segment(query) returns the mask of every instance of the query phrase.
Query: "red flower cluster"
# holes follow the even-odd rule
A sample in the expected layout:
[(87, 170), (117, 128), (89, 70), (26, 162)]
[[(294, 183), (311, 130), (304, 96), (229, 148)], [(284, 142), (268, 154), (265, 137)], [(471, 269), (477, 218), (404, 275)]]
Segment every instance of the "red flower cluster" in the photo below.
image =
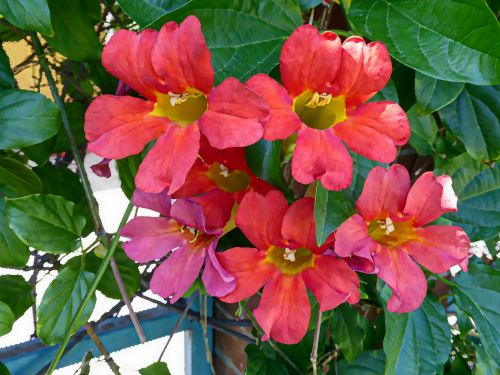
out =
[[(389, 163), (395, 159), (397, 146), (407, 142), (410, 132), (407, 117), (399, 105), (390, 101), (367, 102), (390, 78), (392, 67), (385, 45), (376, 42), (367, 44), (361, 37), (350, 37), (342, 43), (336, 34), (329, 32), (321, 34), (311, 25), (300, 26), (285, 42), (280, 61), (282, 85), (265, 74), (257, 74), (244, 83), (230, 77), (215, 87), (210, 53), (205, 43), (199, 20), (191, 16), (179, 25), (170, 21), (160, 31), (146, 30), (139, 33), (121, 30), (113, 36), (103, 52), (103, 66), (142, 97), (102, 95), (93, 101), (86, 113), (85, 130), (91, 151), (105, 158), (117, 159), (140, 153), (150, 142), (154, 143), (142, 162), (136, 177), (135, 205), (159, 212), (159, 217), (136, 217), (122, 229), (121, 234), (129, 239), (124, 248), (129, 257), (139, 262), (162, 260), (151, 279), (151, 290), (175, 302), (188, 290), (203, 269), (202, 280), (208, 293), (228, 302), (238, 302), (264, 289), (255, 316), (266, 335), (284, 343), (296, 343), (305, 335), (310, 317), (309, 290), (318, 302), (321, 311), (329, 310), (344, 302), (357, 303), (360, 297), (357, 271), (375, 273), (389, 285), (393, 293), (388, 305), (390, 311), (405, 312), (418, 308), (425, 296), (426, 280), (416, 261), (433, 272), (444, 272), (457, 263), (466, 268), (470, 240), (459, 227), (426, 225), (445, 212), (457, 209), (450, 177), (424, 174), (411, 189), (408, 173), (402, 166), (394, 165), (387, 170), (377, 166), (370, 174), (356, 206), (357, 212), (319, 247), (315, 241), (314, 198), (300, 198), (289, 206), (283, 194), (255, 176), (246, 164), (244, 148), (261, 140), (285, 140), (293, 149), (291, 171), (294, 179), (305, 185), (319, 180), (326, 189), (339, 190), (349, 187), (352, 177), (352, 160), (344, 143), (353, 151), (373, 160)], [(233, 248), (223, 252), (216, 251), (219, 238), (237, 225), (255, 248)]]

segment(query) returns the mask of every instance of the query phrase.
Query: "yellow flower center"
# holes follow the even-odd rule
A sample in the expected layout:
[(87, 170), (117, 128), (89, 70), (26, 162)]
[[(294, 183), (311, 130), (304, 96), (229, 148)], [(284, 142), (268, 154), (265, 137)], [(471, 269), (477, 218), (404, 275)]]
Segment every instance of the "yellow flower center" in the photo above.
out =
[(338, 123), (344, 121), (347, 117), (345, 103), (345, 97), (341, 95), (334, 97), (330, 94), (314, 92), (307, 90), (294, 99), (293, 108), (304, 124), (312, 128), (320, 130), (328, 129)]
[(207, 172), (207, 176), (214, 181), (217, 186), (222, 190), (228, 192), (238, 192), (244, 190), (249, 184), (250, 178), (244, 171), (240, 170), (230, 170), (223, 164), (216, 162), (212, 164)]
[(168, 92), (167, 94), (157, 93), (157, 101), (155, 104), (154, 109), (151, 115), (161, 117), (165, 117), (181, 125), (186, 126), (191, 124), (198, 120), (207, 108), (207, 100), (205, 94), (195, 89), (190, 88), (184, 93), (176, 93)]
[(266, 258), (266, 262), (270, 263), (280, 270), (283, 274), (293, 276), (303, 271), (308, 268), (312, 268), (314, 265), (314, 256), (310, 250), (303, 248), (293, 249), (271, 246), (267, 252)]
[(393, 222), (391, 218), (386, 218), (372, 221), (368, 226), (369, 235), (377, 242), (385, 247), (394, 248), (416, 238), (415, 233), (415, 229), (411, 222), (407, 221), (403, 222)]

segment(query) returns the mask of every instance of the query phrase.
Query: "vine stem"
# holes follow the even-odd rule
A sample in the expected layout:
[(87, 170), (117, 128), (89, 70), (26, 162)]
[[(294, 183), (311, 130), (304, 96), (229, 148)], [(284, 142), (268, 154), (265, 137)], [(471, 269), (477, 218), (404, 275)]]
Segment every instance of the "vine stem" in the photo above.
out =
[(121, 375), (118, 366), (109, 353), (105, 347), (90, 323), (86, 323), (85, 326), (88, 335), (104, 357), (104, 358), (114, 375)]
[[(66, 332), (59, 348), (47, 372), (47, 375), (52, 374), (60, 360), (69, 341), (72, 335), (73, 329), (77, 320), (80, 320), (84, 310), (92, 298), (97, 288), (98, 284), (102, 278), (112, 258), (120, 239), (119, 231), (117, 231), (114, 236), (109, 249), (99, 268), (95, 277), (83, 300), (80, 304), (77, 311), (73, 317), (71, 322)], [(120, 222), (119, 227), (120, 229), (126, 223), (132, 211), (133, 207), (132, 201), (130, 201)]]
[[(34, 48), (39, 60), (41, 67), (44, 72), (53, 97), (56, 104), (60, 110), (63, 124), (66, 131), (77, 168), (89, 206), (94, 224), (95, 232), (101, 243), (107, 248), (109, 248), (109, 241), (101, 220), (99, 213), (97, 201), (96, 201), (82, 160), (71, 127), (69, 119), (62, 100), (59, 94), (47, 60), (45, 56), (39, 39), (36, 32), (32, 32), (31, 36)], [(131, 302), (125, 287), (114, 258), (111, 258), (111, 264), (112, 272), (117, 283), (123, 300), (127, 306), (129, 314), (141, 343), (146, 343), (146, 338), (136, 314), (132, 307)]]
[[(271, 339), (269, 339), (268, 342), (273, 349), (299, 374), (303, 374), (302, 370), (295, 364), (277, 344)], [(258, 323), (253, 314), (246, 304), (246, 299), (241, 304), (245, 312), (252, 323), (259, 333), (260, 337), (265, 333)]]
[(316, 322), (316, 326), (314, 334), (314, 339), (311, 354), (310, 360), (311, 360), (313, 372), (313, 375), (317, 375), (317, 366), (318, 346), (321, 328), (322, 312), (318, 310), (318, 314)]

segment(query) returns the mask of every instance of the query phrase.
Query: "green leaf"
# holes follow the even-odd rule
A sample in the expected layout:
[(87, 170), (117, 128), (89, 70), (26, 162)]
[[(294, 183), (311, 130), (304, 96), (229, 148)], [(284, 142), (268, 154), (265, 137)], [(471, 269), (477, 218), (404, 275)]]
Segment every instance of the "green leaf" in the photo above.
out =
[(0, 363), (0, 375), (11, 375), (7, 367), (1, 362)]
[(129, 199), (132, 198), (135, 187), (135, 177), (137, 173), (139, 166), (142, 161), (142, 156), (139, 154), (133, 155), (123, 159), (116, 160), (116, 164), (121, 185), (121, 188), (124, 193)]
[(338, 370), (337, 375), (383, 375), (385, 368), (385, 362), (386, 360), (384, 352), (381, 350), (372, 350), (363, 352), (359, 355), (353, 363), (349, 364), (346, 360), (342, 360), (338, 362)]
[(450, 339), (451, 335), (451, 328), (448, 323), (445, 310), (439, 302), (430, 300), (426, 298), (419, 309), (409, 313), (401, 314), (386, 312), (386, 334), (384, 340), (384, 351), (387, 357), (385, 375), (400, 374), (420, 374), (424, 375), (442, 373), (444, 366), (448, 359), (451, 349)]
[(13, 89), (0, 92), (0, 149), (8, 149), (24, 147), (39, 143), (55, 135), (60, 130), (61, 124), (59, 110), (55, 104), (39, 93)]
[(495, 16), (483, 0), (449, 0), (445, 1), (425, 0), (357, 0), (352, 3), (349, 13), (349, 18), (359, 30), (371, 40), (382, 40), (386, 45), (391, 55), (402, 63), (431, 77), (447, 81), (466, 82), (481, 85), (488, 85), (500, 83), (500, 45), (498, 41), (500, 26)]
[(16, 319), (20, 318), (28, 308), (30, 308), (35, 302), (32, 292), (32, 287), (21, 275), (4, 275), (0, 277), (0, 300), (8, 305), (13, 313)]
[(316, 238), (318, 246), (321, 246), (326, 240), (330, 234), (334, 231), (346, 220), (354, 213), (354, 204), (352, 199), (347, 191), (331, 191), (324, 188), (319, 181), (316, 188), (316, 196), (314, 206), (314, 212), (316, 227)]
[(41, 195), (37, 194), (21, 198), (7, 200), (6, 205), (7, 216), (10, 227), (20, 239), (28, 245), (40, 250), (55, 253), (62, 253), (74, 250), (75, 242), (81, 234), (85, 224), (85, 218), (81, 215), (75, 212), (75, 204), (59, 196), (53, 195)]
[[(48, 1), (52, 18), (52, 24), (55, 32), (55, 36), (46, 39), (50, 46), (70, 59), (78, 61), (93, 60), (99, 59), (102, 48), (97, 34), (94, 29), (94, 23), (90, 13), (87, 11), (87, 7), (96, 7), (99, 13), (99, 1), (95, 0), (74, 0), (68, 1), (50, 0)], [(70, 32), (71, 29), (78, 32)]]
[(289, 191), (283, 176), (281, 168), (281, 151), (282, 141), (267, 141), (261, 138), (261, 140), (245, 149), (245, 154), (247, 163), (251, 171), (258, 177), (268, 182), (274, 186), (285, 192)]
[(0, 336), (2, 336), (10, 332), (15, 321), (15, 317), (9, 306), (5, 303), (1, 301), (0, 302)]
[(419, 155), (432, 155), (434, 148), (434, 144), (438, 132), (438, 128), (435, 120), (432, 115), (419, 115), (415, 105), (407, 113), (408, 119), (410, 123), (411, 134), (409, 142)]
[(48, 194), (58, 195), (75, 203), (78, 203), (85, 198), (83, 187), (77, 174), (64, 166), (56, 167), (49, 163), (41, 167), (37, 167), (32, 170), (38, 175), (41, 180), (44, 192)]
[(283, 375), (288, 375), (289, 373), (286, 367), (282, 364), (274, 359), (268, 357), (261, 351), (257, 345), (250, 344), (246, 346), (245, 350), (247, 357), (247, 366), (245, 374), (248, 375), (274, 375), (278, 374)]
[(0, 2), (0, 14), (4, 16), (9, 22), (24, 30), (36, 31), (48, 36), (52, 35), (54, 32), (52, 28), (49, 8), (47, 4), (47, 0), (4, 0)]
[[(44, 294), (37, 312), (37, 327), (36, 325), (37, 336), (47, 345), (54, 345), (63, 339), (65, 332), (69, 327), (78, 307), (84, 298), (87, 291), (90, 287), (95, 276), (94, 274), (84, 271), (77, 271), (68, 267), (62, 270), (56, 278), (50, 284)], [(78, 321), (76, 321), (72, 334), (76, 332), (81, 326), (85, 324), (90, 317), (95, 305), (96, 299), (94, 295), (86, 307)]]
[(14, 159), (2, 157), (0, 155), (0, 184), (4, 184), (8, 185), (15, 190), (18, 196), (24, 196), (43, 192), (42, 191), (42, 184), (38, 176), (28, 167), (24, 164)]
[(373, 96), (369, 101), (370, 102), (385, 101), (387, 100), (392, 101), (398, 103), (399, 101), (398, 93), (395, 85), (393, 80), (391, 78), (387, 83), (385, 87), (384, 87)]
[(485, 350), (481, 342), (474, 342), (474, 346), (476, 350), (476, 354), (477, 358), (475, 375), (497, 375), (500, 371), (500, 367), (488, 354)]
[(16, 83), (10, 66), (10, 61), (3, 48), (0, 47), (0, 89), (10, 89), (14, 88)]
[(500, 367), (500, 291), (498, 287), (500, 284), (500, 270), (488, 265), (470, 263), (468, 272), (462, 272), (457, 275), (455, 279), (456, 284), (453, 289), (457, 306), (474, 320), (475, 326), (480, 336), (481, 341), (485, 350), (491, 358), (495, 361), (496, 365)]
[(186, 0), (182, 1), (152, 0), (138, 2), (134, 0), (119, 0), (119, 3), (126, 13), (142, 27), (151, 26), (158, 29), (169, 20), (180, 22), (189, 15), (196, 15), (201, 23), (206, 42), (212, 53), (212, 58), (217, 84), (229, 76), (233, 76), (243, 81), (258, 73), (269, 73), (278, 62), (283, 42), (302, 23), (300, 8), (295, 0)]
[(139, 370), (140, 375), (170, 375), (170, 372), (166, 363), (162, 362), (156, 362), (145, 368)]
[(28, 246), (21, 241), (9, 227), (6, 219), (5, 204), (3, 197), (0, 196), (0, 267), (21, 267), (25, 266), (29, 258), (29, 251)]
[(423, 115), (430, 114), (440, 109), (449, 104), (456, 99), (464, 87), (464, 83), (456, 82), (449, 82), (435, 79), (418, 72), (415, 74), (415, 91), (417, 103), (417, 108), (418, 114)]
[[(115, 251), (114, 257), (122, 278), (129, 297), (132, 298), (140, 287), (140, 273), (137, 264), (128, 258), (123, 249), (119, 248)], [(97, 289), (109, 298), (118, 299), (122, 298), (113, 273), (109, 266), (98, 284)], [(97, 273), (98, 270), (103, 260), (92, 252), (85, 254), (84, 265), (84, 269), (92, 273)], [(66, 265), (76, 270), (78, 270), (81, 266), (81, 257), (74, 257)]]
[(94, 357), (92, 349), (90, 349), (85, 355), (82, 360), (79, 370), (79, 375), (89, 375), (90, 373), (90, 362)]
[(494, 86), (493, 87), (466, 85), (465, 88), (454, 102), (443, 108), (440, 112), (443, 121), (451, 130), (456, 135), (461, 139), (470, 155), (477, 160), (488, 160), (492, 161), (500, 158), (500, 85)]
[(345, 304), (342, 304), (334, 310), (334, 315), (330, 323), (331, 331), (334, 341), (338, 344), (341, 351), (348, 361), (351, 364), (363, 350), (363, 346), (367, 331), (369, 326), (368, 321), (349, 305)]
[(500, 169), (498, 165), (491, 168), (472, 159), (466, 153), (453, 159), (443, 167), (445, 173), (451, 176), (453, 181), (453, 188), (458, 198), (458, 210), (454, 213), (449, 213), (443, 216), (458, 225), (462, 226), (473, 241), (490, 238), (496, 235), (500, 232)]

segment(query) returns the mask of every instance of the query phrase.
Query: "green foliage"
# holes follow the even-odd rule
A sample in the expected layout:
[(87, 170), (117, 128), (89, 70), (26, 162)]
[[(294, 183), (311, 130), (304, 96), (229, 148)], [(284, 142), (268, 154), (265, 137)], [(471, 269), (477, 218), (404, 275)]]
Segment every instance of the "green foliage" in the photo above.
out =
[(10, 375), (10, 373), (7, 367), (1, 362), (0, 363), (0, 375)]
[(133, 155), (123, 159), (117, 160), (116, 163), (117, 168), (121, 184), (121, 188), (124, 193), (128, 198), (132, 198), (135, 187), (135, 176), (137, 173), (139, 166), (142, 161), (142, 157), (139, 153), (138, 155)]
[(51, 20), (49, 8), (46, 0), (2, 0), (0, 3), (0, 14), (4, 16), (11, 23), (24, 30), (37, 31), (45, 35), (50, 36), (54, 34), (54, 31), (51, 24)]
[[(90, 286), (95, 275), (89, 272), (81, 270), (74, 270), (68, 267), (62, 270), (58, 275), (51, 283), (44, 294), (37, 312), (37, 324), (36, 329), (38, 337), (47, 345), (54, 345), (63, 339), (65, 332), (68, 328), (75, 313)], [(74, 326), (74, 332), (87, 322), (94, 308), (96, 299), (94, 295), (90, 302), (86, 307), (83, 314)]]
[(170, 372), (166, 363), (162, 362), (155, 362), (147, 367), (139, 370), (140, 375), (170, 375)]
[(49, 5), (52, 18), (52, 24), (55, 32), (54, 36), (47, 38), (47, 42), (57, 51), (74, 60), (79, 61), (92, 60), (99, 59), (102, 47), (97, 34), (94, 29), (94, 18), (95, 14), (100, 15), (100, 5), (98, 0), (73, 0), (69, 1), (49, 0)]
[(6, 219), (4, 198), (0, 197), (0, 266), (5, 267), (23, 267), (27, 262), (29, 258), (29, 251), (28, 246), (21, 241), (9, 227)]
[(341, 304), (334, 312), (334, 314), (330, 324), (333, 340), (338, 344), (341, 352), (345, 356), (349, 363), (353, 363), (357, 357), (363, 350), (363, 345), (367, 332), (369, 324), (367, 320), (362, 316), (348, 304)]
[(37, 194), (21, 198), (8, 199), (6, 203), (6, 209), (9, 226), (20, 239), (28, 245), (40, 250), (55, 253), (62, 253), (74, 250), (76, 241), (80, 236), (85, 225), (85, 219), (82, 215), (75, 212), (75, 204), (59, 196), (53, 195), (43, 195)]
[(384, 351), (387, 357), (385, 375), (408, 373), (424, 375), (442, 372), (451, 350), (450, 338), (451, 334), (444, 309), (440, 303), (427, 298), (418, 310), (405, 314), (401, 314), (385, 312), (386, 326), (386, 334), (384, 340)]
[(424, 0), (399, 1), (394, 0), (357, 0), (352, 3), (348, 17), (363, 34), (373, 40), (381, 40), (386, 44), (392, 56), (402, 63), (436, 79), (459, 82), (465, 82), (482, 85), (500, 84), (500, 45), (498, 41), (500, 26), (494, 15), (483, 0), (469, 0), (465, 1), (455, 0), (446, 1)]
[(0, 302), (0, 336), (2, 336), (10, 332), (12, 328), (12, 326), (15, 321), (15, 317), (12, 311), (8, 305), (1, 301)]
[(247, 364), (246, 375), (268, 375), (281, 374), (285, 375), (289, 374), (286, 366), (276, 360), (276, 352), (271, 352), (268, 357), (258, 346), (254, 345), (248, 345), (245, 349), (247, 356)]
[(421, 155), (430, 155), (434, 153), (434, 143), (437, 137), (438, 129), (435, 119), (432, 115), (419, 115), (416, 106), (413, 106), (407, 113), (411, 128), (411, 136), (409, 142), (414, 149)]
[(6, 149), (19, 148), (39, 143), (53, 136), (59, 131), (61, 124), (59, 114), (59, 110), (55, 104), (39, 93), (13, 89), (0, 92), (0, 149)]
[(316, 227), (316, 238), (318, 245), (322, 245), (331, 233), (354, 213), (354, 206), (351, 196), (345, 191), (332, 191), (326, 190), (319, 181), (316, 190), (315, 208), (314, 212)]
[(349, 375), (353, 374), (360, 375), (384, 375), (385, 371), (385, 362), (386, 360), (384, 352), (381, 350), (372, 350), (363, 352), (350, 364), (345, 360), (340, 361), (338, 364), (338, 375)]
[(13, 73), (10, 66), (10, 61), (3, 48), (0, 48), (0, 89), (9, 89), (14, 88), (15, 84), (15, 79), (14, 81)]
[(435, 79), (418, 72), (416, 72), (415, 79), (415, 91), (417, 103), (416, 107), (418, 114), (423, 115), (430, 114), (440, 109), (454, 101), (463, 89), (465, 83), (444, 81)]
[(457, 306), (472, 318), (479, 333), (485, 351), (491, 358), (495, 362), (497, 367), (500, 367), (500, 292), (499, 288), (500, 282), (500, 272), (497, 268), (481, 264), (471, 264), (467, 273), (462, 272), (456, 278), (456, 284), (453, 285), (453, 289)]
[(469, 154), (474, 158), (478, 160), (494, 161), (500, 157), (500, 85), (486, 87), (480, 86), (466, 85), (465, 88), (454, 102), (443, 108), (440, 112), (444, 122), (451, 130), (455, 134), (462, 140)]
[(28, 167), (24, 164), (14, 159), (2, 157), (0, 155), (0, 184), (8, 185), (8, 187), (14, 190), (17, 196), (23, 196), (40, 193), (42, 192), (42, 184), (39, 177)]
[(4, 275), (0, 277), (0, 301), (8, 305), (13, 313), (16, 319), (20, 318), (28, 308), (32, 306), (35, 301), (32, 292), (32, 286), (24, 280), (23, 276), (17, 275)]

